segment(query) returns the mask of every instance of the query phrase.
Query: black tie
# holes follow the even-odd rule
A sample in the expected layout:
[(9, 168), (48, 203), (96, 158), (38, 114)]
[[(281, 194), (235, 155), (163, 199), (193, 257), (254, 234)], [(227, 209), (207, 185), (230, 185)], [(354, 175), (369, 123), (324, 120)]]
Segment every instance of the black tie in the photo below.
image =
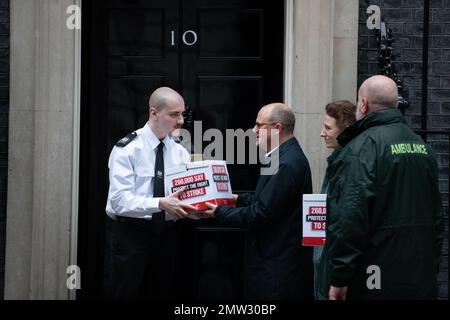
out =
[(157, 149), (155, 165), (155, 171), (154, 190), (153, 195), (154, 193), (154, 197), (164, 197), (165, 195), (164, 184), (164, 162), (163, 153), (164, 143), (162, 142), (158, 145)]
[[(165, 197), (164, 178), (164, 162), (163, 153), (164, 143), (162, 142), (157, 146), (156, 156), (154, 178), (154, 184), (153, 197)], [(158, 234), (162, 232), (164, 229), (165, 216), (165, 212), (155, 212), (152, 216), (152, 224), (154, 233)]]

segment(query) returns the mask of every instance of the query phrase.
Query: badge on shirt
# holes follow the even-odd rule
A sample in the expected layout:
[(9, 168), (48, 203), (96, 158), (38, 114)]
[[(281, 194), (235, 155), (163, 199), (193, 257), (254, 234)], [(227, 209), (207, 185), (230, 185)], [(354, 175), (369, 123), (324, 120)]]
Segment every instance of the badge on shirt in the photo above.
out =
[(163, 172), (159, 170), (157, 172), (157, 178), (158, 178), (162, 179), (163, 177)]

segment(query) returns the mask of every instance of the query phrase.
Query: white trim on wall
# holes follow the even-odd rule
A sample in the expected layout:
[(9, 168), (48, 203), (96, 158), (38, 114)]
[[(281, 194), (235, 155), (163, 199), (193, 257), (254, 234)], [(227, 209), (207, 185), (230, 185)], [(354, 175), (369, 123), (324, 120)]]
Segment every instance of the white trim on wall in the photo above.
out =
[(10, 0), (11, 27), (11, 69), (10, 90), (8, 184), (8, 200), (5, 264), (5, 299), (39, 299), (48, 300), (69, 298), (66, 270), (76, 256), (77, 203), (77, 176), (78, 156), (71, 153), (79, 149), (79, 142), (74, 141), (79, 134), (79, 77), (80, 39), (75, 38), (80, 31), (67, 29), (67, 8), (82, 0), (38, 0), (32, 1)]
[(294, 38), (293, 40), (294, 32), (294, 0), (285, 0), (285, 14), (284, 37), (284, 92), (283, 96), (284, 102), (292, 108), (292, 93), (293, 71), (293, 48)]
[[(74, 30), (75, 36), (74, 79), (74, 100), (73, 104), (74, 108), (73, 117), (73, 133), (72, 182), (72, 193), (71, 216), (71, 226), (70, 231), (71, 235), (70, 246), (70, 265), (77, 265), (78, 237), (78, 213), (79, 205), (78, 207), (79, 195), (79, 173), (80, 135), (81, 97), (81, 30)], [(68, 290), (68, 298), (72, 300), (76, 300), (76, 290)], [(81, 10), (82, 0), (76, 0), (74, 5), (78, 5)]]

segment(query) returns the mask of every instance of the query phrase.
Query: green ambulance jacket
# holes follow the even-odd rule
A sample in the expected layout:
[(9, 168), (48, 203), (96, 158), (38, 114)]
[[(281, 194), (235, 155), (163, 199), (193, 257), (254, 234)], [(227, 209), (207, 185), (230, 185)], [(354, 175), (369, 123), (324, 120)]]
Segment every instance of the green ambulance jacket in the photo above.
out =
[[(327, 211), (326, 246), (322, 256), (319, 275), (319, 289), (322, 295), (327, 296), (330, 285), (338, 287), (348, 286), (347, 299), (432, 299), (437, 297), (437, 276), (444, 231), (443, 213), (438, 185), (438, 171), (437, 164), (430, 150), (419, 136), (414, 133), (406, 124), (399, 110), (390, 108), (380, 110), (371, 114), (350, 126), (337, 139), (342, 148), (330, 164), (327, 173), (329, 180), (327, 203)], [(378, 282), (372, 277), (375, 273), (373, 265), (379, 268)]]

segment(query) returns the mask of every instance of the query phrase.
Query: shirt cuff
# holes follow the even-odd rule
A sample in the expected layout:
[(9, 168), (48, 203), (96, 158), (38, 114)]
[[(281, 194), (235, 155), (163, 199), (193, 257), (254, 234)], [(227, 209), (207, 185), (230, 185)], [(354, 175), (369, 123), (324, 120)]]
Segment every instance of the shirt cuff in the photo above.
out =
[(155, 198), (148, 198), (146, 211), (150, 213), (162, 211), (159, 207), (161, 197), (157, 197)]

